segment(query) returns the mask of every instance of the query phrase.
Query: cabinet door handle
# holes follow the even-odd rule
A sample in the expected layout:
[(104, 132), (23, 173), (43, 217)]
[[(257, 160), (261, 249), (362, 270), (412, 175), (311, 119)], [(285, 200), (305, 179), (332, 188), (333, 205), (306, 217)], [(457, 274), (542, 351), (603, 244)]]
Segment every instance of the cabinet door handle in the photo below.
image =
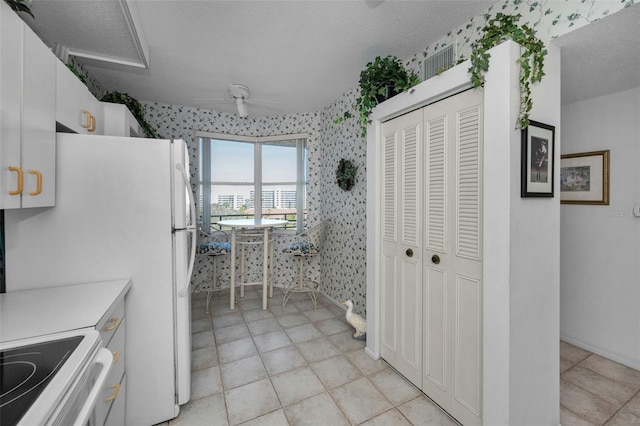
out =
[(36, 190), (34, 191), (29, 192), (29, 195), (33, 196), (41, 194), (42, 190), (42, 173), (38, 170), (32, 169), (27, 172), (30, 174), (32, 174), (36, 176)]
[(112, 364), (114, 364), (115, 365), (118, 361), (121, 355), (121, 352), (119, 351), (112, 351), (113, 355), (113, 360)]
[(97, 121), (96, 117), (90, 114), (90, 127), (88, 128), (88, 132), (94, 132), (96, 129), (97, 123)]
[(19, 167), (9, 166), (9, 170), (17, 173), (17, 179), (18, 177), (17, 185), (17, 189), (13, 191), (9, 191), (9, 195), (18, 195), (22, 193), (23, 191), (23, 172), (21, 168)]
[(81, 125), (83, 128), (88, 129), (91, 125), (91, 120), (92, 114), (87, 110), (82, 110), (82, 112), (86, 118), (86, 120), (83, 125), (82, 123)]
[(119, 382), (118, 384), (114, 384), (110, 386), (113, 390), (113, 392), (111, 396), (104, 400), (105, 403), (110, 402), (116, 399), (120, 389), (121, 384), (120, 386)]
[(111, 331), (117, 328), (120, 322), (120, 318), (113, 318), (108, 321), (112, 324), (104, 329), (106, 330), (104, 331)]

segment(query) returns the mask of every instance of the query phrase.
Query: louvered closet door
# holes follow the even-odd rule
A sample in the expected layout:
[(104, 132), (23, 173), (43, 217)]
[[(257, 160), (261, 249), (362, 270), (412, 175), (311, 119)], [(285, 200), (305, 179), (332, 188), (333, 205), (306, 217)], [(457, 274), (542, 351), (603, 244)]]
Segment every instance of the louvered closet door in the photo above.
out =
[(422, 111), (418, 110), (383, 124), (382, 129), (382, 195), (382, 217), (381, 224), (382, 248), (381, 271), (382, 275), (381, 298), (381, 355), (406, 377), (418, 386), (422, 376), (422, 233), (420, 223), (420, 217), (422, 186), (421, 176), (422, 170)]
[(424, 275), (424, 345), (422, 390), (464, 425), (481, 424), (482, 388), (482, 215), (482, 91), (470, 90), (424, 108), (424, 206), (422, 219), (424, 224), (424, 249), (423, 253)]

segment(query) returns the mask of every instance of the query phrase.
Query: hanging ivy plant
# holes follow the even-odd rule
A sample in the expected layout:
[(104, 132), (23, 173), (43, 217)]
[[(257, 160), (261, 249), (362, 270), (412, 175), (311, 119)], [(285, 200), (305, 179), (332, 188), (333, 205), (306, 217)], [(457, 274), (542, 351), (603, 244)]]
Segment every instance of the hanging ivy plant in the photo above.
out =
[(522, 48), (520, 57), (517, 61), (520, 66), (519, 84), (520, 88), (520, 106), (518, 122), (520, 128), (525, 129), (529, 123), (529, 115), (532, 109), (531, 90), (531, 85), (541, 81), (544, 74), (543, 68), (545, 56), (547, 52), (542, 41), (537, 38), (533, 29), (525, 25), (518, 25), (521, 14), (507, 15), (498, 12), (495, 17), (491, 19), (483, 29), (483, 36), (473, 43), (470, 60), (472, 64), (468, 71), (471, 75), (471, 81), (474, 87), (481, 87), (484, 83), (484, 73), (488, 71), (490, 55), (487, 50), (509, 39), (519, 44)]
[(155, 128), (146, 122), (145, 117), (145, 107), (137, 100), (126, 93), (122, 93), (116, 91), (110, 92), (102, 96), (101, 101), (115, 103), (123, 104), (128, 107), (129, 110), (143, 128), (149, 138), (154, 138), (158, 139), (162, 138)]
[(340, 188), (346, 191), (352, 189), (355, 184), (355, 179), (358, 167), (349, 160), (341, 159), (337, 168), (336, 173), (336, 182)]

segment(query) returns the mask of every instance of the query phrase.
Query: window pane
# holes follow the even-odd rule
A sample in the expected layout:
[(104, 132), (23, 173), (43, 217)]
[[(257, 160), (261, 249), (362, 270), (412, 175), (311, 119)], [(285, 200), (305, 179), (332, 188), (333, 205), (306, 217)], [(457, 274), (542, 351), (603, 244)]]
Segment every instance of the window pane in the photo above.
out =
[[(201, 224), (205, 229), (221, 220), (230, 219), (251, 218), (261, 215), (265, 218), (283, 218), (290, 222), (286, 229), (301, 231), (306, 217), (306, 155), (305, 140), (262, 141), (258, 137), (256, 142), (248, 142), (220, 139), (200, 138), (200, 204)], [(261, 207), (260, 211), (255, 211), (256, 207)]]
[(211, 140), (212, 145), (211, 154), (211, 174), (213, 182), (227, 182), (250, 183), (254, 182), (254, 144), (250, 142), (245, 142), (218, 140)]
[(288, 229), (295, 229), (297, 212), (296, 205), (296, 199), (297, 193), (296, 188), (296, 184), (288, 185), (264, 185), (262, 192), (262, 217), (270, 219), (285, 219), (289, 221)]
[(245, 184), (243, 185), (213, 185), (211, 193), (211, 208), (212, 222), (216, 222), (220, 220), (246, 217), (250, 218), (253, 217), (253, 206), (254, 184)]
[(271, 183), (282, 182), (295, 183), (297, 174), (297, 153), (295, 140), (263, 143), (262, 148), (262, 178), (264, 183)]

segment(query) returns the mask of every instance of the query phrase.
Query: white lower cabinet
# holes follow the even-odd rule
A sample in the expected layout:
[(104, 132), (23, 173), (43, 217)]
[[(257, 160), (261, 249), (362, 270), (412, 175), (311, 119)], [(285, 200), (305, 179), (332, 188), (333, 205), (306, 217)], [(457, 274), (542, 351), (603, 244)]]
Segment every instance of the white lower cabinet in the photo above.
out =
[(113, 403), (107, 418), (104, 425), (111, 426), (120, 426), (125, 425), (125, 415), (126, 375), (123, 375), (120, 384), (120, 393), (121, 397), (117, 398)]
[(121, 425), (125, 424), (126, 377), (125, 373), (126, 357), (126, 343), (125, 339), (126, 331), (126, 323), (124, 315), (124, 301), (117, 306), (115, 310), (107, 315), (103, 321), (98, 325), (97, 329), (100, 333), (105, 347), (113, 353), (113, 365), (102, 391), (102, 396), (98, 400), (96, 404), (96, 420), (98, 425), (106, 424)]
[(470, 90), (384, 123), (382, 127), (381, 190), (381, 356), (431, 398), (464, 425), (482, 425), (482, 115), (483, 95), (481, 90)]

